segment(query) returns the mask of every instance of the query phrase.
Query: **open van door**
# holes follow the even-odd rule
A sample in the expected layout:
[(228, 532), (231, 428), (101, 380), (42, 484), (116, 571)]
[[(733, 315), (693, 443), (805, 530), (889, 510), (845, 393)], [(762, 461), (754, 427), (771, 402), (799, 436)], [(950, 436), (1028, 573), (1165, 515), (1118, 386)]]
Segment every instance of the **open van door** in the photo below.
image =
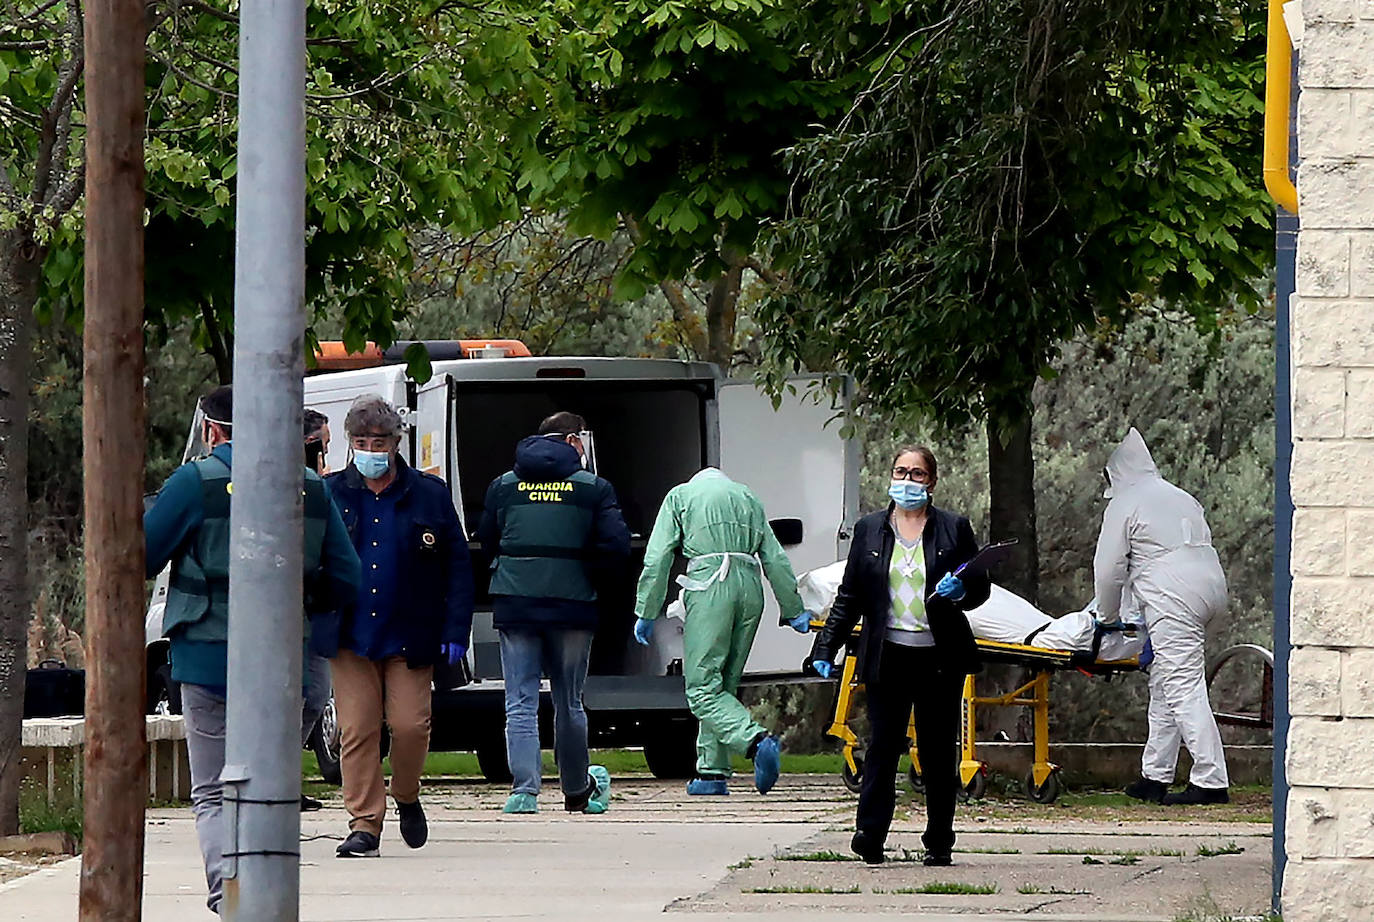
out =
[[(797, 574), (836, 561), (847, 553), (850, 530), (857, 515), (858, 450), (840, 435), (844, 397), (833, 400), (818, 377), (792, 379), (793, 393), (786, 394), (776, 411), (770, 398), (748, 381), (727, 381), (718, 389), (719, 467), (732, 478), (748, 485), (760, 498)], [(769, 588), (763, 620), (746, 668), (746, 675), (797, 675), (813, 639), (778, 626), (779, 607)]]
[(411, 455), (415, 469), (442, 478), (448, 485), (461, 521), (463, 508), (456, 451), (455, 429), (453, 417), (454, 403), (452, 397), (453, 383), (449, 373), (440, 373), (416, 391), (414, 417), (411, 429), (412, 447)]

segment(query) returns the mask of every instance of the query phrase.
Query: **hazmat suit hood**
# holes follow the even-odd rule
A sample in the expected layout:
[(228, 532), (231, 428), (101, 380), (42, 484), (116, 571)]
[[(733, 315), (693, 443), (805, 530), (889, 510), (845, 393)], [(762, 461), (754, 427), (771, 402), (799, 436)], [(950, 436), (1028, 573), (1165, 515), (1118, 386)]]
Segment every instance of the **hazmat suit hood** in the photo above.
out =
[(1132, 427), (1122, 441), (1109, 457), (1106, 470), (1110, 485), (1104, 494), (1109, 499), (1122, 489), (1127, 488), (1150, 479), (1160, 479), (1160, 474), (1144, 441), (1138, 430)]
[(690, 478), (689, 483), (699, 483), (707, 480), (716, 479), (730, 480), (731, 479), (718, 468), (712, 467), (705, 467)]
[(514, 471), (522, 480), (537, 481), (566, 480), (582, 468), (580, 455), (576, 448), (564, 441), (544, 436), (530, 436), (521, 441), (517, 447), (514, 467)]

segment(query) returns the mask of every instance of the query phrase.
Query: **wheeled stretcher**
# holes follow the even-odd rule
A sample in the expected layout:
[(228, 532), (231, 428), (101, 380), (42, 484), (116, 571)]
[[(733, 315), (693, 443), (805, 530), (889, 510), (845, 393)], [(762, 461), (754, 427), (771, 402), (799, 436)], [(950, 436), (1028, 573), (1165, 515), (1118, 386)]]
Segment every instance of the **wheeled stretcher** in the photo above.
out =
[[(1028, 797), (1039, 803), (1051, 803), (1063, 789), (1057, 766), (1049, 760), (1049, 715), (1050, 679), (1053, 672), (1074, 669), (1088, 675), (1105, 677), (1139, 669), (1139, 656), (1106, 660), (1099, 658), (1103, 640), (1117, 633), (1132, 636), (1140, 629), (1134, 624), (1097, 624), (1091, 650), (1083, 651), (1049, 649), (1035, 645), (977, 639), (977, 644), (982, 662), (1015, 665), (1032, 670), (1035, 677), (1013, 691), (995, 696), (978, 696), (974, 676), (967, 676), (962, 694), (960, 783), (965, 797), (978, 800), (987, 792), (987, 765), (977, 758), (976, 717), (978, 707), (1030, 707), (1034, 712), (1033, 761), (1023, 780)], [(844, 660), (832, 724), (826, 732), (844, 743), (842, 778), (848, 789), (858, 792), (863, 771), (863, 744), (849, 724), (854, 695), (863, 684), (857, 679), (857, 658), (851, 655)], [(908, 729), (908, 744), (911, 762), (909, 779), (917, 793), (924, 791), (913, 717)], [(812, 630), (821, 628), (823, 621), (812, 621)]]

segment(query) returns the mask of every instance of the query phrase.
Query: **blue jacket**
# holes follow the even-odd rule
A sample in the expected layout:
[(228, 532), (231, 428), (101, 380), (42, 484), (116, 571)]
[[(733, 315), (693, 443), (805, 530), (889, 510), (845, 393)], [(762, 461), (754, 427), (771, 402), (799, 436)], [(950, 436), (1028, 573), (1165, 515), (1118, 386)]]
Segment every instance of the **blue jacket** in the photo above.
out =
[[(536, 564), (546, 571), (547, 579), (539, 579), (526, 568), (520, 585), (530, 585), (532, 594), (493, 594), (493, 621), (498, 628), (534, 626), (576, 629), (596, 629), (600, 609), (595, 590), (622, 575), (630, 552), (630, 535), (611, 483), (583, 474), (590, 482), (576, 488), (587, 493), (584, 506), (570, 502), (546, 507), (545, 514), (566, 510), (566, 517), (558, 519), (559, 544), (580, 549), (574, 558), (562, 553)], [(476, 533), (485, 565), (492, 567), (502, 552), (504, 512), (521, 500), (518, 489), (507, 481), (514, 479), (532, 484), (564, 482), (583, 471), (579, 454), (569, 443), (534, 435), (518, 444), (512, 478), (497, 477), (488, 488), (483, 513)], [(566, 575), (566, 567), (580, 567), (583, 571), (574, 580), (593, 591), (566, 593), (572, 597), (554, 597), (536, 592), (535, 586)]]
[[(438, 477), (413, 470), (398, 455), (396, 489), (400, 491), (395, 510), (395, 532), (404, 543), (393, 615), (387, 629), (399, 632), (400, 648), (410, 668), (433, 666), (439, 659), (441, 645), (449, 642), (468, 646), (473, 612), (473, 579), (468, 545), (447, 484)], [(325, 478), (355, 548), (359, 540), (359, 511), (373, 494), (353, 465)], [(356, 601), (342, 610), (312, 617), (311, 650), (320, 655), (333, 658), (346, 643), (358, 605)]]

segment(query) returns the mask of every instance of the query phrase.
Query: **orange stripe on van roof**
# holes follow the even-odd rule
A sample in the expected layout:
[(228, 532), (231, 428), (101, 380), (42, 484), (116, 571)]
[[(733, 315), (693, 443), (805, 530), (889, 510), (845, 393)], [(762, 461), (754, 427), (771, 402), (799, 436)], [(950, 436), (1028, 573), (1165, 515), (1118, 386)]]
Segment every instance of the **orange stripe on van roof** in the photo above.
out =
[[(352, 353), (347, 351), (343, 343), (339, 341), (323, 341), (315, 352), (315, 371), (341, 371), (380, 366), (388, 364), (400, 364), (403, 360), (398, 349), (393, 357), (372, 342), (367, 342), (361, 352)], [(459, 346), (464, 358), (473, 358), (476, 351), (487, 349), (503, 349), (507, 358), (533, 356), (523, 341), (511, 339), (464, 339), (455, 341)]]

